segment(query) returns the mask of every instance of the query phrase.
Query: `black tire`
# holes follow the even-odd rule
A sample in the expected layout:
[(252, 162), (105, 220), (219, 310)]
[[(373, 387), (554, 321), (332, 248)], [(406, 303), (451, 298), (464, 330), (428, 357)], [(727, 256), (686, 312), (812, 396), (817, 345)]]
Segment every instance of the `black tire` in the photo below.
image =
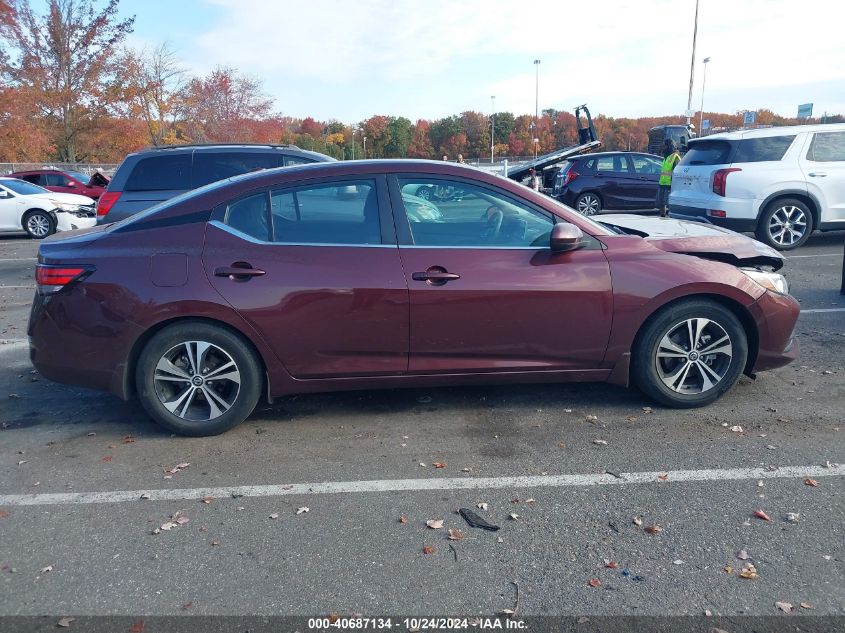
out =
[[(157, 333), (146, 343), (136, 365), (136, 386), (139, 399), (145, 410), (157, 423), (175, 433), (195, 437), (216, 435), (231, 429), (247, 418), (254, 409), (262, 392), (263, 376), (262, 366), (255, 352), (241, 337), (224, 327), (197, 321), (186, 321), (169, 326)], [(188, 402), (183, 415), (178, 405), (175, 412), (168, 409), (165, 402), (172, 407), (189, 389), (195, 390), (186, 396)], [(163, 372), (156, 367), (166, 357), (173, 360), (174, 369)], [(194, 371), (187, 353), (188, 348), (198, 361), (205, 361), (205, 367), (198, 362), (199, 367)], [(190, 342), (209, 344), (206, 354), (201, 354)], [(229, 361), (234, 363), (234, 370), (220, 372)], [(201, 381), (199, 388), (194, 381), (205, 373), (209, 376)], [(237, 381), (226, 377), (237, 373)], [(216, 416), (212, 407), (222, 412)], [(156, 380), (156, 376), (164, 376), (168, 378)], [(184, 375), (191, 376), (190, 380), (180, 377)], [(176, 372), (183, 367), (184, 374)], [(208, 408), (208, 418), (203, 417)], [(219, 379), (211, 379), (216, 373)], [(205, 395), (214, 389), (214, 394)]]
[[(650, 317), (638, 335), (633, 351), (632, 362), (632, 380), (645, 395), (659, 403), (674, 408), (691, 408), (705, 406), (717, 400), (735, 384), (744, 369), (748, 355), (748, 346), (746, 333), (738, 318), (727, 308), (715, 302), (704, 299), (689, 299), (670, 305)], [(730, 349), (710, 355), (706, 354), (666, 359), (669, 354), (680, 354), (664, 344), (664, 337), (669, 337), (668, 343), (683, 349), (690, 346), (683, 344), (690, 339), (688, 321), (693, 319), (703, 319), (709, 322), (693, 321), (694, 333), (701, 323), (698, 349), (724, 349), (723, 345), (715, 346), (724, 334), (729, 338)], [(671, 378), (677, 370), (680, 381)], [(710, 380), (711, 386), (707, 389), (705, 380)], [(697, 383), (701, 383), (699, 392), (695, 390)], [(715, 375), (721, 376), (720, 380), (712, 380)], [(674, 389), (668, 385), (678, 381)], [(682, 350), (688, 354), (697, 350)], [(659, 349), (664, 357), (658, 358)], [(685, 373), (686, 364), (691, 365)]]
[(22, 219), (22, 227), (26, 232), (30, 238), (41, 240), (56, 232), (56, 226), (52, 216), (46, 211), (39, 209), (26, 211)]
[[(801, 246), (808, 240), (814, 228), (813, 216), (808, 206), (802, 201), (792, 198), (782, 198), (769, 204), (759, 218), (756, 234), (758, 240), (780, 251), (792, 250)], [(803, 230), (799, 237), (795, 237), (795, 232)], [(778, 229), (782, 229), (779, 233)]]
[(579, 195), (576, 199), (574, 205), (575, 210), (586, 216), (590, 216), (599, 214), (603, 206), (601, 197), (596, 192), (586, 192)]

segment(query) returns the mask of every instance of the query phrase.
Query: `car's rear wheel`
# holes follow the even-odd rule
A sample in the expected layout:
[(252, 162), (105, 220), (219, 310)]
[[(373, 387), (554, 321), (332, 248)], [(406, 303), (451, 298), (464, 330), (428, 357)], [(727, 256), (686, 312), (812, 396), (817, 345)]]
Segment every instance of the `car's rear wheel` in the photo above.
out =
[(784, 198), (773, 202), (766, 208), (759, 220), (756, 235), (759, 240), (778, 250), (790, 250), (801, 246), (808, 240), (813, 229), (813, 217), (807, 205), (800, 200), (788, 198)]
[(26, 213), (22, 222), (22, 226), (29, 236), (34, 239), (43, 239), (55, 232), (55, 223), (50, 214), (45, 211), (36, 209)]
[(202, 322), (184, 322), (167, 327), (153, 336), (144, 347), (136, 366), (136, 386), (141, 404), (157, 423), (176, 433), (192, 436), (206, 436), (219, 434), (239, 424), (253, 411), (261, 394), (262, 374), (260, 362), (252, 348), (236, 334), (225, 328)]
[(586, 216), (590, 216), (598, 214), (601, 210), (602, 206), (602, 202), (600, 198), (596, 193), (588, 192), (578, 196), (575, 202), (575, 207), (578, 212)]
[(737, 382), (745, 366), (748, 354), (747, 336), (739, 320), (729, 309), (713, 301), (692, 299), (674, 304), (652, 316), (639, 334), (633, 352), (632, 377), (635, 384), (650, 398), (667, 406), (678, 408), (689, 408), (707, 405), (718, 399)]

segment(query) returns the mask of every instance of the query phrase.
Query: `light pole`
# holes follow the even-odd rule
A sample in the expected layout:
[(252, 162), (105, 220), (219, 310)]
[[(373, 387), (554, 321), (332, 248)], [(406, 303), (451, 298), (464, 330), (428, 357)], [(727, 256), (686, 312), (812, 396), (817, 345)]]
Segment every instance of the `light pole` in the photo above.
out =
[(491, 98), (491, 165), (493, 164), (494, 160), (495, 129), (495, 95), (492, 95)]
[(703, 60), (704, 67), (703, 74), (703, 79), (701, 99), (700, 117), (699, 132), (698, 130), (699, 135), (703, 135), (703, 116), (704, 96), (706, 84), (706, 72), (707, 64), (710, 60), (710, 57), (705, 57)]
[(538, 119), (538, 107), (539, 85), (539, 67), (541, 60), (536, 58), (533, 62), (535, 66), (535, 120), (534, 118), (535, 134), (537, 129)]
[(365, 136), (363, 136), (363, 159), (366, 160), (366, 145), (367, 137)]
[(352, 160), (356, 159), (355, 158), (355, 137), (356, 131), (353, 127), (352, 132)]
[(699, 1), (696, 0), (693, 41), (692, 52), (688, 101), (686, 115), (687, 121), (687, 125), (689, 125), (691, 120), (691, 104), (694, 76), (694, 67), (696, 47)]

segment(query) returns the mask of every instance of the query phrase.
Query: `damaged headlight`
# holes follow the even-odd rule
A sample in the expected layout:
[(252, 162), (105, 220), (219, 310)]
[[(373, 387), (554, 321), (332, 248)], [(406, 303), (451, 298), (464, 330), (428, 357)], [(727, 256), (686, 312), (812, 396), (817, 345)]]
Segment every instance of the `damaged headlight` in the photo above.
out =
[(65, 203), (55, 200), (50, 200), (57, 210), (69, 212), (75, 212), (80, 209), (80, 205), (74, 204)]
[(741, 271), (765, 289), (781, 294), (787, 295), (789, 292), (788, 282), (784, 276), (778, 273), (760, 270), (755, 268), (740, 268)]

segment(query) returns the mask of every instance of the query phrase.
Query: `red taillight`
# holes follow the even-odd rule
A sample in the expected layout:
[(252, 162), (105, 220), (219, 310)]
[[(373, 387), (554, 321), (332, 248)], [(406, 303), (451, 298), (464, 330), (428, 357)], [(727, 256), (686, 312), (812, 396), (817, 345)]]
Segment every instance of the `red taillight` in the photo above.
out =
[(93, 270), (87, 267), (74, 267), (52, 266), (38, 264), (36, 268), (36, 281), (39, 291), (45, 293), (51, 293), (59, 290), (71, 282), (80, 278)]
[(566, 174), (565, 179), (563, 185), (567, 185), (579, 176), (580, 174), (575, 171), (571, 168)]
[(712, 191), (718, 195), (725, 197), (726, 184), (727, 176), (733, 172), (742, 171), (738, 168), (718, 169), (713, 175), (712, 187)]
[(121, 196), (121, 192), (117, 191), (107, 191), (102, 194), (98, 200), (96, 213), (99, 220), (105, 217), (113, 206)]

